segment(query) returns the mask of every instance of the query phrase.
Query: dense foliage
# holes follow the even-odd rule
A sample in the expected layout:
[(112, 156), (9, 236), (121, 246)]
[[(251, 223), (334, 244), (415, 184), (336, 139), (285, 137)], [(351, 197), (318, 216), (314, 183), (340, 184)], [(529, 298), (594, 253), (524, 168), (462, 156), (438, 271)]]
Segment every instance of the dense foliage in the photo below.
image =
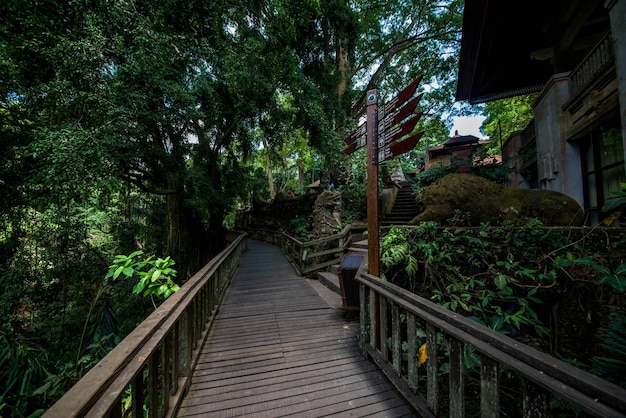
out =
[(493, 329), (572, 362), (621, 385), (626, 386), (623, 376), (625, 360), (621, 348), (624, 342), (624, 316), (619, 314), (621, 308), (612, 301), (626, 290), (625, 236), (621, 230), (548, 228), (534, 221), (521, 228), (512, 226), (492, 227), (486, 224), (478, 228), (462, 228), (463, 214), (459, 213), (449, 221), (449, 227), (439, 227), (434, 223), (424, 223), (418, 227), (400, 229), (393, 226), (382, 239), (383, 278)]
[(44, 409), (154, 308), (149, 298), (143, 298), (132, 279), (105, 280), (109, 266), (123, 259), (138, 267), (137, 252), (154, 261), (176, 260), (178, 275), (170, 278), (168, 290), (180, 285), (224, 245), (224, 228), (237, 204), (248, 205), (255, 193), (269, 199), (291, 187), (298, 189), (324, 175), (344, 189), (351, 217), (362, 218), (363, 185), (361, 168), (345, 163), (341, 138), (356, 126), (362, 96), (367, 88), (377, 87), (386, 100), (419, 75), (424, 75), (421, 129), (428, 127), (429, 140), (445, 135), (447, 120), (440, 118), (452, 108), (462, 0), (392, 2), (327, 0), (313, 2), (236, 0), (231, 2), (94, 0), (89, 2), (8, 0), (0, 3), (0, 226), (0, 287), (0, 338), (3, 342), (0, 360), (0, 414), (27, 415)]
[(481, 131), (493, 140), (488, 147), (490, 152), (499, 153), (503, 144), (509, 137), (512, 133), (523, 130), (534, 117), (532, 105), (538, 96), (535, 95), (529, 95), (525, 96), (521, 96), (489, 102), (483, 107), (483, 112), (486, 117), (481, 127)]

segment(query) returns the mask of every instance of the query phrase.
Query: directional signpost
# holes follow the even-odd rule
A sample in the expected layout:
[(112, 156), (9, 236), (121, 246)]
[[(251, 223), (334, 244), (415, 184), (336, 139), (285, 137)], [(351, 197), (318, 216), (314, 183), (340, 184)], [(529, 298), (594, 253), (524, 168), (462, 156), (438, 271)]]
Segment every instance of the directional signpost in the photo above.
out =
[(366, 97), (366, 121), (344, 140), (347, 146), (344, 150), (345, 155), (349, 155), (367, 145), (367, 185), (368, 189), (367, 204), (368, 228), (368, 267), (371, 274), (379, 277), (379, 230), (378, 207), (378, 163), (403, 154), (413, 149), (424, 133), (420, 132), (407, 137), (414, 129), (423, 113), (413, 113), (422, 95), (414, 96), (421, 78), (419, 77), (386, 104), (379, 108), (377, 90), (368, 91)]

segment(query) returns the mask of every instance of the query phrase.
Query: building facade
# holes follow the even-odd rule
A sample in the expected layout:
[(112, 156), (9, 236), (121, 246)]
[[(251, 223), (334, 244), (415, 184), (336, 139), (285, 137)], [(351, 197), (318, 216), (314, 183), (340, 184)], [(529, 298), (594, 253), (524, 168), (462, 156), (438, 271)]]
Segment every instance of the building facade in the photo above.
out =
[[(478, 103), (524, 94), (538, 94), (534, 106), (534, 119), (523, 131), (514, 133), (503, 146), (503, 158), (516, 167), (509, 180), (512, 187), (549, 189), (567, 194), (576, 200), (586, 212), (590, 226), (599, 223), (606, 214), (601, 211), (604, 202), (615, 192), (621, 192), (621, 183), (626, 182), (625, 151), (626, 127), (626, 0), (571, 2), (556, 0), (548, 6), (545, 15), (540, 12), (544, 4), (534, 0), (523, 2), (508, 12), (502, 1), (467, 0), (466, 7), (457, 99)], [(512, 45), (496, 44), (503, 36), (502, 30), (522, 31), (512, 35)], [(508, 73), (493, 66), (506, 66), (506, 58), (515, 66)], [(488, 53), (498, 48), (508, 48), (502, 57)], [(508, 26), (497, 23), (486, 29), (496, 18), (505, 21)], [(526, 38), (523, 31), (533, 30)]]

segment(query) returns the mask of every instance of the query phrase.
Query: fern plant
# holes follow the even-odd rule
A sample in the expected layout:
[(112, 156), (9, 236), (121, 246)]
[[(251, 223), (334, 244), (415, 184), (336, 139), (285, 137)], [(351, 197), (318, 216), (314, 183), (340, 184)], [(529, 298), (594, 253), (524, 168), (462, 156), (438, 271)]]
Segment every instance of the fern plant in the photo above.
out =
[(606, 356), (597, 356), (593, 358), (595, 369), (599, 371), (602, 376), (608, 380), (619, 382), (626, 388), (626, 381), (624, 381), (623, 376), (626, 375), (626, 315), (622, 315), (620, 318), (612, 322), (610, 326), (609, 337), (601, 346), (614, 355), (612, 357)]

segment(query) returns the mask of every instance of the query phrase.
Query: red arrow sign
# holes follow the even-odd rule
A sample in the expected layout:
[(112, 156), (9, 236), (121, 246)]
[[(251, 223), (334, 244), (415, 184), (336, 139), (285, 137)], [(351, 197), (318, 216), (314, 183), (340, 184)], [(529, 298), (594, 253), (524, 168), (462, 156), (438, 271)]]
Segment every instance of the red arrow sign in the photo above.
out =
[[(374, 112), (374, 117), (378, 116), (378, 123), (374, 123), (375, 127), (375, 131), (381, 133), (380, 137), (374, 139), (375, 144), (382, 140), (381, 148), (401, 138), (413, 130), (418, 120), (422, 114), (411, 116), (422, 97), (422, 93), (413, 99), (409, 99), (413, 96), (422, 77), (422, 75), (414, 80), (411, 84), (401, 91), (391, 100), (378, 110), (377, 115)], [(367, 123), (363, 123), (344, 140), (345, 144), (349, 146), (343, 150), (344, 154), (349, 155), (366, 144)], [(395, 128), (386, 135), (382, 135), (386, 129), (391, 128), (409, 117), (412, 117), (402, 125)], [(381, 150), (384, 153), (393, 152), (392, 148)], [(403, 143), (414, 138), (412, 137), (403, 142)], [(378, 136), (375, 132), (374, 136)]]
[(343, 151), (345, 155), (349, 155), (356, 151), (357, 149), (361, 148), (366, 145), (366, 140), (365, 136), (362, 136), (355, 141), (351, 144)]
[(382, 131), (400, 122), (406, 118), (412, 113), (424, 94), (420, 94), (408, 102), (402, 107), (398, 110), (395, 110), (379, 123), (379, 131)]
[(409, 151), (414, 148), (414, 147), (422, 136), (424, 132), (420, 132), (403, 141), (395, 143), (388, 147), (385, 147), (379, 154), (379, 162), (401, 155)]
[(347, 137), (343, 141), (348, 145), (349, 145), (357, 140), (360, 136), (364, 136), (366, 133), (366, 123), (364, 122), (354, 131)]
[(412, 131), (423, 114), (422, 112), (416, 114), (406, 121), (389, 132), (383, 132), (380, 139), (384, 139), (384, 145), (388, 145), (396, 140), (401, 138)]
[(419, 83), (423, 76), (419, 76), (408, 86), (404, 89), (395, 97), (387, 103), (385, 105), (382, 110), (383, 115), (388, 114), (393, 108), (400, 107), (402, 103), (406, 102), (415, 92)]

